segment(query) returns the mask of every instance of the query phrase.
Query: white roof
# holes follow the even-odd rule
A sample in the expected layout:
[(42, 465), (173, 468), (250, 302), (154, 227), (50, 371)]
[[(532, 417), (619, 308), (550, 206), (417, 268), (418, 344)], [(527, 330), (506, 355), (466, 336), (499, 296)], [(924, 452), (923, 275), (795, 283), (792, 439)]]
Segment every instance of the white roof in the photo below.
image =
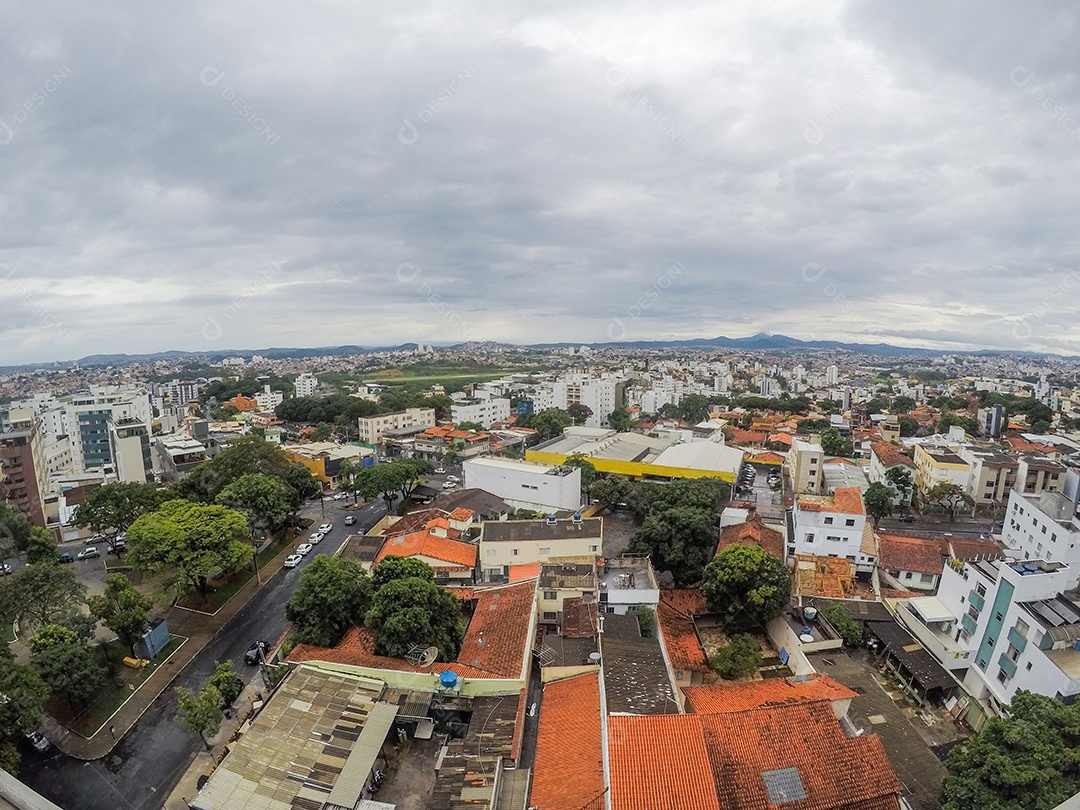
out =
[(727, 446), (712, 442), (692, 442), (670, 446), (662, 452), (651, 462), (655, 465), (669, 466), (712, 471), (737, 472), (742, 462), (744, 454), (742, 449)]
[(918, 613), (926, 623), (949, 621), (957, 618), (944, 603), (934, 596), (911, 598), (908, 603), (910, 607)]

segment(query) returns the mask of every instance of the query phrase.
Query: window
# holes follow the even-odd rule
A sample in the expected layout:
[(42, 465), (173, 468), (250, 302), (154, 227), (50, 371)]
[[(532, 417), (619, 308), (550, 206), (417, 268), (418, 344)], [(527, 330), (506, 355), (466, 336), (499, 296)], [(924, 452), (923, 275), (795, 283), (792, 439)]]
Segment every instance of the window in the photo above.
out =
[(995, 621), (1000, 622), (998, 623), (1003, 622), (1003, 614), (1000, 612), (996, 612), (995, 615)]
[(1032, 668), (1032, 662), (1028, 662), (1025, 667), (1025, 671), (1030, 671)]
[(542, 555), (549, 555), (551, 550), (550, 547), (540, 547), (539, 550), (539, 554)]
[(791, 545), (787, 545), (787, 553), (793, 555), (795, 552), (795, 546)]
[(976, 586), (976, 593), (980, 596), (985, 598), (987, 590), (983, 583), (979, 582)]
[(598, 545), (590, 545), (589, 547), (589, 551), (593, 553), (599, 552), (598, 551)]
[(913, 573), (909, 571), (904, 573), (904, 579), (909, 580), (913, 579)]
[(1014, 629), (1018, 635), (1026, 639), (1027, 638), (1027, 634), (1030, 628), (1026, 622), (1018, 618), (1014, 627)]
[(816, 470), (811, 469), (810, 471), (809, 469), (809, 476), (816, 476)]
[(959, 640), (967, 642), (971, 637), (971, 635), (966, 629), (962, 628), (959, 635)]
[(553, 622), (557, 620), (557, 612), (544, 611), (543, 614), (543, 621), (548, 622)]
[(825, 517), (824, 520), (824, 524), (827, 525), (832, 525), (833, 523), (833, 518), (831, 517)]
[(513, 548), (515, 549), (512, 549), (512, 556), (519, 556), (519, 551), (517, 548)]
[(485, 551), (485, 556), (488, 558), (492, 558), (496, 556), (496, 549), (492, 548)]
[(1041, 526), (1041, 532), (1042, 534), (1046, 534), (1047, 532), (1047, 527), (1048, 526), (1045, 525)]
[(827, 542), (839, 542), (841, 541), (841, 537), (837, 536), (827, 536), (826, 538)]
[(804, 539), (807, 544), (813, 544), (815, 538), (814, 534), (810, 533), (805, 535)]
[(855, 520), (853, 519), (846, 519), (845, 524), (845, 525), (849, 527), (853, 527), (855, 524)]
[(934, 575), (927, 573), (922, 573), (919, 581), (923, 584), (932, 584), (934, 580)]
[(544, 591), (543, 596), (544, 600), (549, 601), (553, 601), (557, 599), (557, 591)]
[(997, 679), (1000, 683), (1005, 684), (1009, 683), (1010, 678), (1006, 672), (1002, 669), (1000, 669), (997, 675)]
[(1007, 657), (1014, 662), (1017, 662), (1020, 654), (1020, 652), (1011, 642), (1008, 646), (1006, 653)]

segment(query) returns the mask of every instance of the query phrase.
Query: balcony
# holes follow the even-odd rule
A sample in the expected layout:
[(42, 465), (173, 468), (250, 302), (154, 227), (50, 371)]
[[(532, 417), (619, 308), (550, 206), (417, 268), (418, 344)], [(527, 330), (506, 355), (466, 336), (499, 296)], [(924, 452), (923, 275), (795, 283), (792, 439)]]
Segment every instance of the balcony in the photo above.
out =
[(1015, 677), (1017, 670), (1016, 662), (1012, 661), (1006, 654), (1002, 653), (999, 657), (998, 662), (999, 666), (1005, 671), (1009, 678)]
[(973, 652), (961, 646), (952, 633), (947, 632), (936, 624), (926, 625), (916, 613), (901, 601), (897, 606), (897, 618), (926, 649), (947, 669), (963, 669), (969, 666)]
[(970, 634), (974, 634), (976, 630), (977, 626), (976, 620), (972, 618), (969, 614), (966, 614), (961, 617), (961, 626)]
[(985, 601), (984, 597), (980, 596), (976, 591), (972, 590), (969, 594), (969, 603), (979, 611), (983, 609), (985, 605)]
[(1018, 650), (1022, 653), (1026, 646), (1027, 640), (1016, 631), (1015, 628), (1010, 628), (1007, 635), (1008, 641)]

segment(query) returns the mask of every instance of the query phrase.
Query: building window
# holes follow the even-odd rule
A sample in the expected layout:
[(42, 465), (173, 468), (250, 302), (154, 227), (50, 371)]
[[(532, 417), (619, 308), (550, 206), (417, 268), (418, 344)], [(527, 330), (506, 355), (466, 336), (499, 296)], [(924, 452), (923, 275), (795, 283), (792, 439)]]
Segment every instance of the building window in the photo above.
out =
[(1028, 662), (1025, 667), (1025, 671), (1030, 671), (1032, 668), (1032, 662)]
[(492, 558), (496, 556), (496, 549), (487, 549), (485, 552), (485, 556), (488, 558)]
[(853, 527), (855, 524), (855, 520), (853, 519), (848, 519), (845, 521), (845, 525), (849, 527)]
[(539, 554), (542, 555), (549, 555), (550, 553), (550, 547), (542, 547), (540, 548), (539, 549)]
[(1017, 662), (1020, 654), (1020, 652), (1015, 646), (1010, 643), (1008, 646), (1006, 653), (1007, 657), (1014, 662)]
[(590, 545), (589, 548), (590, 552), (595, 553), (599, 550), (597, 545)]
[(934, 574), (922, 573), (920, 578), (921, 584), (932, 584), (934, 580)]
[(1001, 612), (997, 612), (996, 614), (995, 612), (995, 621), (1000, 622), (998, 623), (1003, 622), (1003, 615)]
[(1026, 639), (1029, 629), (1029, 625), (1023, 620), (1018, 618), (1014, 627), (1015, 632), (1020, 636)]
[(553, 612), (545, 611), (543, 614), (543, 620), (546, 622), (553, 622), (557, 620), (557, 612)]
[(841, 541), (841, 537), (837, 536), (827, 536), (826, 540), (828, 541), (826, 542), (839, 542)]
[(544, 600), (549, 601), (553, 601), (557, 599), (557, 591), (544, 591), (543, 596)]
[(904, 573), (904, 579), (909, 580), (913, 579), (913, 573), (909, 571)]
[(816, 476), (816, 470), (811, 469), (810, 471), (809, 469), (809, 476)]
[(979, 596), (984, 597), (986, 596), (986, 588), (983, 583), (979, 582), (976, 586), (976, 592)]
[(1010, 678), (1006, 672), (1002, 669), (1000, 669), (997, 675), (997, 679), (1000, 683), (1005, 684), (1009, 683)]
[(807, 544), (813, 544), (815, 535), (811, 533), (805, 535), (804, 539)]
[(833, 518), (831, 517), (825, 517), (824, 520), (824, 524), (827, 525), (832, 525), (833, 523)]
[(795, 552), (795, 546), (791, 545), (790, 545), (788, 546), (787, 547), (787, 553), (793, 555)]
[(515, 549), (512, 549), (512, 556), (519, 556), (519, 551), (517, 548), (513, 548)]

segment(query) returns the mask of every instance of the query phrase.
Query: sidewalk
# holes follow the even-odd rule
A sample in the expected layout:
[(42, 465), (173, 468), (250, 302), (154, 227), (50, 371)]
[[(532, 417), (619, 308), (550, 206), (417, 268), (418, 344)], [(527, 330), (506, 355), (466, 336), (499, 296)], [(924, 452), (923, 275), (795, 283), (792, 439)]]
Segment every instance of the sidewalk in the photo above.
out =
[(222, 756), (225, 745), (232, 739), (236, 731), (251, 714), (254, 701), (258, 695), (269, 696), (269, 692), (263, 684), (260, 676), (256, 675), (254, 679), (246, 686), (234, 704), (236, 710), (231, 718), (224, 720), (218, 734), (209, 739), (211, 750), (207, 751), (205, 746), (201, 747), (163, 805), (161, 810), (186, 810), (199, 792), (199, 779), (203, 776), (211, 773)]
[(183, 670), (213, 639), (221, 630), (282, 567), (285, 558), (299, 538), (294, 538), (276, 557), (261, 568), (262, 584), (254, 577), (247, 583), (215, 614), (211, 615), (170, 607), (164, 616), (174, 634), (189, 638), (161, 667), (148, 678), (102, 727), (93, 737), (85, 738), (69, 730), (47, 715), (42, 718), (42, 727), (47, 738), (62, 752), (74, 758), (85, 760), (94, 760), (106, 756)]

